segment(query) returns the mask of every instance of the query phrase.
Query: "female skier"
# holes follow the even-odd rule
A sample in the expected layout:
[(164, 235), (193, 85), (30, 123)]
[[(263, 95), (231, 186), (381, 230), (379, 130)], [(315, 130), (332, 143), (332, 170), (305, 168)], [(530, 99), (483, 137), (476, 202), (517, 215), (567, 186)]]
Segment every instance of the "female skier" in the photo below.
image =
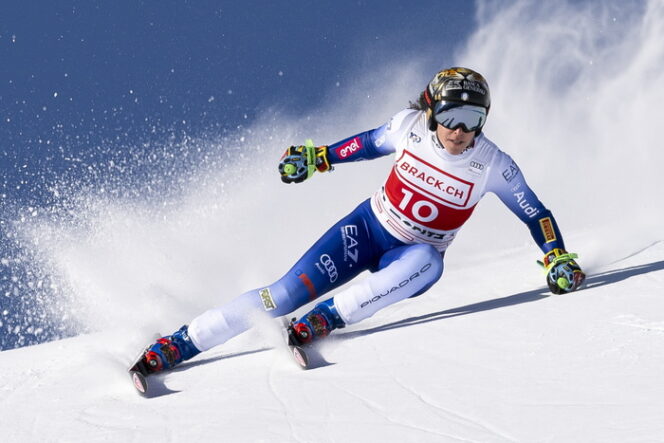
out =
[(415, 103), (392, 117), (386, 124), (327, 146), (290, 146), (280, 160), (279, 171), (285, 183), (299, 183), (311, 177), (315, 171), (327, 172), (336, 164), (395, 154), (395, 160), (383, 185), (369, 198), (327, 231), (279, 281), (250, 291), (221, 306), (207, 311), (171, 335), (160, 339), (145, 352), (144, 360), (151, 373), (164, 370), (222, 343), (250, 328), (252, 313), (263, 310), (274, 317), (283, 316), (353, 279), (364, 270), (372, 271), (368, 277), (351, 285), (331, 298), (319, 303), (299, 320), (293, 319), (290, 325), (291, 335), (297, 344), (304, 345), (328, 335), (332, 330), (362, 321), (389, 305), (422, 294), (442, 276), (444, 253), (486, 192), (493, 192), (528, 227), (533, 238), (544, 254), (543, 263), (548, 271), (546, 280), (550, 290), (557, 294), (574, 291), (583, 283), (585, 275), (575, 261), (576, 255), (566, 252), (562, 236), (553, 215), (540, 201), (527, 184), (517, 164), (481, 132), (491, 105), (487, 81), (478, 73), (468, 68), (454, 67), (437, 73)]

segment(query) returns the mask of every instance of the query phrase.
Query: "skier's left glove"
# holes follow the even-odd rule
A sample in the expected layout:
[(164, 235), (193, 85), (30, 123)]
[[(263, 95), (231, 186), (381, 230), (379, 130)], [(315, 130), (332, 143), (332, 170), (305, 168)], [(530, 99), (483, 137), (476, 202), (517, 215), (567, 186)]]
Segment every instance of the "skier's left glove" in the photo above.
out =
[(552, 293), (557, 294), (572, 292), (579, 288), (586, 278), (585, 274), (574, 260), (578, 257), (577, 254), (569, 253), (562, 249), (555, 248), (546, 254), (541, 264), (547, 272), (547, 284)]
[(312, 176), (315, 171), (323, 172), (330, 171), (332, 168), (328, 159), (328, 146), (315, 147), (310, 139), (303, 145), (289, 147), (282, 156), (278, 168), (281, 178), (284, 183), (299, 183)]

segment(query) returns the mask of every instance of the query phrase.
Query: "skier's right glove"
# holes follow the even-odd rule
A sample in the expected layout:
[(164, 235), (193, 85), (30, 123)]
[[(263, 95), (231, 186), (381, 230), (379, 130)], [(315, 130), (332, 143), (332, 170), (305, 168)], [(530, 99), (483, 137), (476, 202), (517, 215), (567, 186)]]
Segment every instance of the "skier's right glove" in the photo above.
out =
[(577, 254), (569, 253), (562, 249), (555, 248), (544, 256), (543, 262), (539, 262), (545, 269), (547, 273), (547, 284), (551, 292), (555, 294), (559, 294), (571, 292), (579, 288), (586, 278), (585, 274), (574, 260), (578, 257)]
[(331, 166), (328, 159), (328, 146), (315, 147), (309, 138), (304, 145), (296, 146), (292, 146), (287, 149), (280, 160), (278, 168), (281, 178), (284, 183), (299, 183), (312, 176), (315, 171), (324, 172), (332, 170)]

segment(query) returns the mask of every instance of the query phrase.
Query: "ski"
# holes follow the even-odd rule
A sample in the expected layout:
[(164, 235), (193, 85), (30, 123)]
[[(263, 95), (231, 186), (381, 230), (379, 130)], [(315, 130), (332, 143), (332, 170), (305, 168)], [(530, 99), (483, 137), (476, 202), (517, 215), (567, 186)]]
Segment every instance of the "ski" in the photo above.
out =
[(310, 368), (310, 360), (304, 348), (298, 344), (293, 335), (292, 322), (284, 317), (283, 320), (283, 325), (284, 337), (288, 347), (290, 355), (301, 369), (305, 370)]
[(135, 360), (129, 367), (128, 372), (132, 381), (133, 386), (136, 388), (137, 392), (143, 396), (147, 396), (149, 386), (147, 381), (147, 377), (149, 373), (144, 360), (145, 354), (149, 347), (140, 353), (140, 354)]
[[(144, 348), (129, 367), (128, 372), (134, 386), (140, 395), (147, 397), (149, 394), (149, 386), (147, 378), (150, 373), (147, 362), (145, 358), (146, 354), (150, 348), (150, 345)], [(157, 332), (153, 337), (154, 342), (162, 336)]]
[(139, 371), (129, 371), (130, 376), (132, 380), (134, 386), (139, 393), (144, 396), (148, 396), (148, 385), (147, 381), (146, 376)]

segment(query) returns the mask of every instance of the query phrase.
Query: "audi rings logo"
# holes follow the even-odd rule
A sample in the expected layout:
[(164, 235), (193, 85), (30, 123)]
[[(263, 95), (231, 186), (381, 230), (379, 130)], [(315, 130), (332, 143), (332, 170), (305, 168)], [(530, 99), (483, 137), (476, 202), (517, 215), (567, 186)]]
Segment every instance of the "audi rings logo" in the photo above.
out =
[(334, 262), (331, 257), (327, 254), (320, 255), (319, 262), (324, 268), (328, 275), (330, 283), (334, 283), (338, 278), (338, 272)]

